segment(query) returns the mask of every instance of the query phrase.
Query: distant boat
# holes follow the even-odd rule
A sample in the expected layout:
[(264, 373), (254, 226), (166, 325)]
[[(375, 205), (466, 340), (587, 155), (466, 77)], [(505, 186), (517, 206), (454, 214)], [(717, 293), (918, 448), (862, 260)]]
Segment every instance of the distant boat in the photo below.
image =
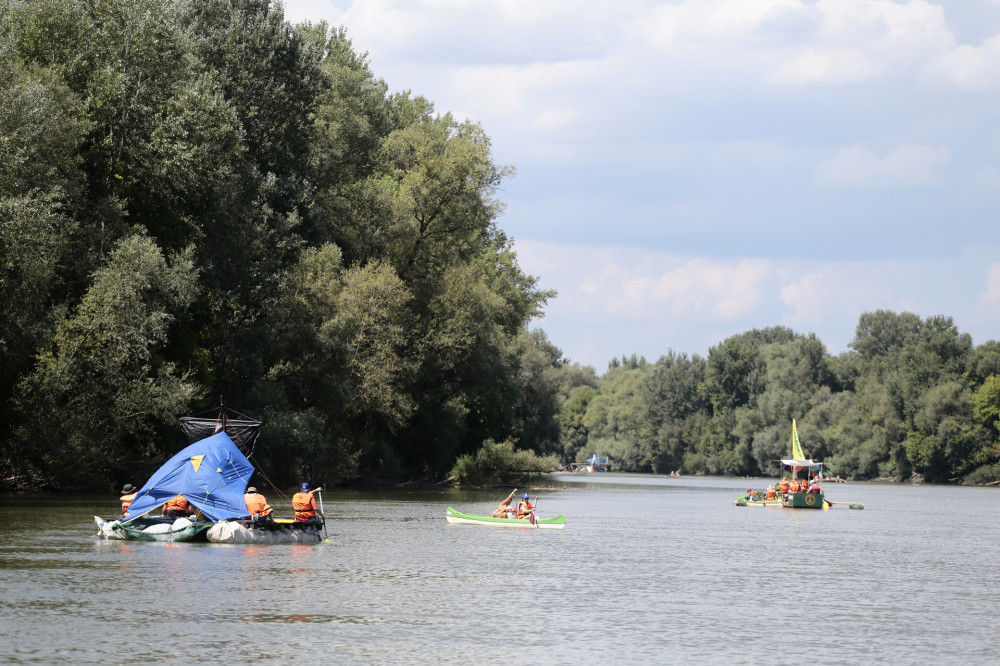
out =
[[(798, 481), (797, 477), (802, 472), (806, 473), (801, 484), (819, 489), (818, 483), (810, 482), (810, 475), (822, 475), (823, 463), (814, 461), (806, 457), (803, 452), (797, 431), (796, 420), (792, 419), (792, 425), (791, 458), (780, 460), (782, 470), (787, 469), (791, 470), (793, 480)], [(821, 489), (814, 492), (790, 492), (782, 495), (782, 506), (786, 508), (797, 508), (828, 509), (830, 505), (825, 499)]]
[[(792, 419), (791, 454), (789, 458), (779, 460), (782, 475), (790, 470), (795, 486), (799, 485), (798, 475), (805, 473), (801, 481), (803, 491), (782, 493), (777, 489), (776, 498), (766, 500), (767, 492), (748, 492), (745, 496), (742, 492), (734, 501), (736, 506), (780, 506), (786, 508), (828, 509), (835, 504), (847, 504), (853, 509), (863, 509), (865, 504), (853, 502), (832, 502), (826, 499), (819, 485), (819, 481), (831, 481), (835, 479), (823, 478), (824, 463), (811, 460), (805, 456), (798, 436), (796, 421)], [(840, 481), (839, 475), (835, 480)], [(810, 493), (809, 488), (814, 489)]]
[(600, 472), (605, 472), (609, 471), (610, 467), (609, 457), (600, 458), (595, 455), (585, 461), (571, 463), (561, 468), (561, 471), (578, 474)]

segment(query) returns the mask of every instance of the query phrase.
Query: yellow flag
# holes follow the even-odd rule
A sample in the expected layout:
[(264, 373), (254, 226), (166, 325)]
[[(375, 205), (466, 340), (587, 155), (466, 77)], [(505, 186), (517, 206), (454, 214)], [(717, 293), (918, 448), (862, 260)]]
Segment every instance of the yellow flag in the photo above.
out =
[(193, 466), (195, 472), (197, 472), (203, 459), (204, 459), (205, 455), (197, 455), (199, 456), (194, 456), (190, 459)]
[(792, 460), (805, 461), (806, 459), (803, 453), (797, 432), (795, 419), (793, 419), (792, 434)]

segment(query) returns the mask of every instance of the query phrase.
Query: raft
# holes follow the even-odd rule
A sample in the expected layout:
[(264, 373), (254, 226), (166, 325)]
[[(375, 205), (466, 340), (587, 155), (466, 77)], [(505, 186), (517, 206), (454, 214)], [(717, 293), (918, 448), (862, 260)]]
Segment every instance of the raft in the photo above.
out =
[(536, 518), (533, 522), (527, 518), (520, 519), (512, 518), (502, 518), (464, 513), (456, 511), (448, 506), (446, 513), (447, 522), (451, 524), (464, 524), (487, 525), (507, 527), (556, 529), (564, 529), (566, 522), (564, 514), (552, 518)]
[(247, 544), (311, 544), (320, 542), (325, 538), (324, 523), (320, 520), (298, 522), (288, 519), (277, 519), (273, 522), (223, 521), (211, 526), (207, 533), (207, 541), (214, 543)]
[(733, 503), (737, 506), (757, 506), (780, 507), (783, 505), (780, 496), (770, 500), (761, 499), (759, 500), (749, 500), (741, 494)]
[(174, 542), (207, 542), (207, 531), (212, 527), (213, 523), (209, 521), (192, 522), (185, 519), (175, 521), (152, 518), (137, 518), (125, 524), (116, 521), (109, 524), (110, 529), (121, 539), (137, 541)]

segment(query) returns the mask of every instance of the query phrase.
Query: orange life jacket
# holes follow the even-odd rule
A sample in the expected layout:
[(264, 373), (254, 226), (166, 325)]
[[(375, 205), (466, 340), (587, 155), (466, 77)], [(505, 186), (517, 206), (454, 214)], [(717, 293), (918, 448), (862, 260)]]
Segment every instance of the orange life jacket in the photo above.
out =
[(311, 493), (299, 492), (292, 497), (292, 503), (295, 514), (295, 520), (300, 522), (309, 520), (315, 517), (316, 513), (316, 504), (314, 496)]
[(782, 494), (785, 494), (789, 492), (789, 483), (787, 479), (783, 478), (780, 483), (780, 489)]
[(769, 487), (767, 491), (765, 499), (767, 500), (771, 500), (775, 499), (775, 491), (773, 487)]
[(528, 500), (522, 499), (519, 503), (517, 509), (517, 517), (522, 518), (528, 515), (534, 508)]
[(179, 495), (168, 500), (164, 506), (164, 512), (173, 511), (180, 511), (185, 512), (189, 511), (189, 503), (183, 496)]
[(137, 492), (132, 492), (134, 493), (127, 494), (120, 497), (120, 501), (122, 502), (122, 511), (123, 515), (128, 513), (128, 510), (130, 505), (137, 495)]
[(796, 479), (791, 482), (790, 487), (790, 492), (793, 493), (798, 493), (799, 491), (799, 483), (797, 479)]
[(503, 502), (498, 505), (497, 509), (493, 513), (493, 517), (506, 517), (509, 506), (509, 502)]
[(255, 517), (263, 517), (271, 514), (273, 510), (267, 503), (265, 498), (261, 494), (255, 493), (245, 494), (245, 500), (250, 516)]

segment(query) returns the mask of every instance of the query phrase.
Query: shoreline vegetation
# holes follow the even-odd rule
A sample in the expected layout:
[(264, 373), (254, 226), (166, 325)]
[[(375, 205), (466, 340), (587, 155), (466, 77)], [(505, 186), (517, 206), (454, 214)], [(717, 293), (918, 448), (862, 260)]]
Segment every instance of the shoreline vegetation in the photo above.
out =
[(182, 446), (177, 419), (223, 401), (264, 422), (254, 461), (282, 486), (309, 478), (339, 485), (512, 481), (593, 456), (610, 457), (616, 471), (746, 476), (766, 470), (787, 448), (787, 422), (796, 417), (806, 449), (845, 479), (921, 478), (931, 483), (993, 484), (1000, 481), (1000, 342), (974, 343), (949, 317), (880, 310), (861, 314), (849, 351), (833, 357), (816, 337), (778, 326), (735, 334), (693, 357), (668, 348), (655, 363), (634, 355), (612, 359), (603, 373), (568, 359), (535, 323), (555, 294), (520, 269), (512, 241), (499, 226), (504, 204), (496, 195), (515, 170), (495, 162), (485, 128), (441, 111), (419, 94), (391, 91), (340, 27), (286, 23), (280, 4), (264, 0), (6, 0), (0, 4), (0, 425), (0, 489), (112, 490), (147, 476)]

